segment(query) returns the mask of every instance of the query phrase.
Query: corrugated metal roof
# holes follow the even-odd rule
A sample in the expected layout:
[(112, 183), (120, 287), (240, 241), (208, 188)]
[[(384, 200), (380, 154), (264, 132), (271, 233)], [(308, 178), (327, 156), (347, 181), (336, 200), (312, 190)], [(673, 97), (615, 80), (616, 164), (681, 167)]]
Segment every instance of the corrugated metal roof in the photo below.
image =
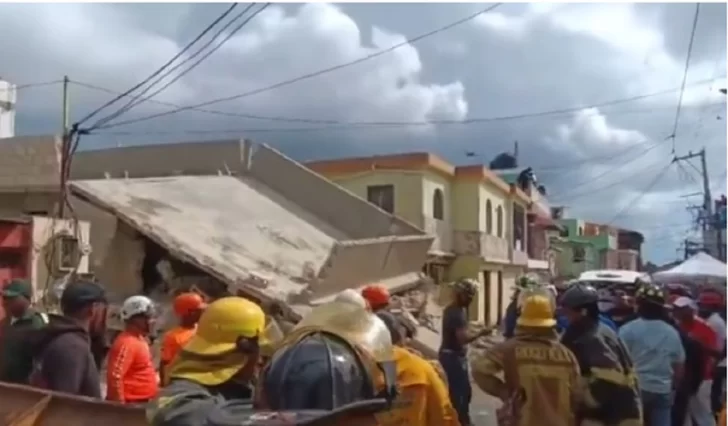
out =
[(258, 182), (228, 176), (182, 177), (77, 181), (72, 183), (72, 192), (98, 206), (109, 210), (169, 250), (173, 255), (197, 265), (207, 272), (229, 284), (239, 283), (251, 274), (269, 280), (270, 284), (266, 289), (256, 289), (240, 284), (254, 295), (265, 298), (286, 299), (286, 295), (303, 290), (306, 269), (318, 271), (325, 262), (337, 240), (346, 239), (345, 235), (309, 214)]

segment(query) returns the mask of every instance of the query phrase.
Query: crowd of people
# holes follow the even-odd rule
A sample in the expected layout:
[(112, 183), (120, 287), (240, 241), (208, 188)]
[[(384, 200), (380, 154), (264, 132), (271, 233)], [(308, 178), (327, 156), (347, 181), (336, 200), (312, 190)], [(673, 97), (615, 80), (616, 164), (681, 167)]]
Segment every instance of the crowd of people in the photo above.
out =
[[(257, 303), (241, 297), (225, 297), (207, 304), (198, 293), (181, 293), (172, 304), (179, 323), (161, 337), (160, 361), (156, 366), (149, 341), (158, 313), (153, 302), (145, 296), (133, 296), (123, 303), (120, 313), (126, 329), (106, 345), (105, 319), (107, 302), (103, 286), (85, 280), (68, 283), (60, 298), (61, 314), (45, 314), (34, 309), (29, 285), (15, 280), (2, 289), (3, 303), (7, 315), (0, 327), (0, 381), (22, 384), (145, 408), (149, 425), (168, 426), (263, 424), (471, 426), (472, 381), (482, 390), (503, 402), (497, 413), (499, 426), (670, 426), (674, 425), (715, 426), (718, 413), (725, 415), (725, 303), (721, 293), (704, 291), (694, 301), (686, 296), (671, 297), (662, 287), (646, 282), (638, 283), (631, 314), (621, 310), (619, 319), (600, 310), (598, 290), (589, 285), (577, 283), (562, 291), (524, 278), (505, 319), (505, 339), (483, 353), (468, 357), (468, 345), (492, 329), (470, 333), (467, 311), (478, 291), (478, 283), (465, 279), (454, 283), (452, 302), (443, 310), (440, 348), (436, 360), (428, 360), (411, 346), (417, 332), (416, 320), (391, 307), (389, 292), (382, 286), (368, 286), (361, 293), (347, 289), (330, 302), (315, 307), (294, 326), (280, 326), (274, 318), (281, 316), (281, 306), (266, 313)], [(104, 364), (106, 377), (105, 394), (101, 378)]]
[[(479, 388), (505, 402), (501, 414), (504, 424), (523, 425), (579, 425), (714, 426), (722, 415), (721, 426), (725, 424), (725, 342), (726, 338), (725, 303), (722, 294), (714, 290), (701, 291), (696, 301), (687, 296), (669, 295), (661, 286), (647, 282), (638, 282), (631, 312), (626, 312), (618, 303), (615, 312), (601, 312), (599, 291), (588, 284), (576, 283), (560, 292), (551, 286), (524, 286), (513, 305), (511, 318), (506, 318), (506, 329), (513, 322), (508, 339), (472, 362), (472, 374)], [(470, 424), (466, 410), (460, 412), (461, 424)]]

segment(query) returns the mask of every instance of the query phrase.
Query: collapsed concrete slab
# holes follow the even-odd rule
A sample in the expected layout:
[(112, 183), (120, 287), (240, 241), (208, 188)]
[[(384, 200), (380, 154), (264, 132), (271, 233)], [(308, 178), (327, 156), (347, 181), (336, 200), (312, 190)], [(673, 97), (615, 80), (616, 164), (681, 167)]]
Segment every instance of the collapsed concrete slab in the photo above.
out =
[[(417, 284), (433, 238), (414, 226), (366, 202), (268, 147), (241, 141), (240, 172), (235, 175), (82, 180), (71, 183), (71, 193), (83, 203), (104, 211), (126, 227), (134, 230), (168, 251), (172, 257), (198, 268), (226, 285), (231, 293), (241, 292), (263, 302), (283, 301), (293, 314), (305, 313), (308, 307), (322, 302), (345, 288), (357, 288), (373, 282), (383, 283), (396, 293)], [(103, 263), (113, 262), (114, 248), (107, 247)], [(132, 242), (115, 247), (132, 247)], [(122, 226), (117, 224), (115, 232), (120, 233)]]

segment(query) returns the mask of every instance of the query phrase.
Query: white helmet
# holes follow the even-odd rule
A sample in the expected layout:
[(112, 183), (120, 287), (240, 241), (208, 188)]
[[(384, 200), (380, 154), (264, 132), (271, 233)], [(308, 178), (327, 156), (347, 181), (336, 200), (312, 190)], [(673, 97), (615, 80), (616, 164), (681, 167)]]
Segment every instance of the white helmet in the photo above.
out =
[(134, 316), (142, 314), (142, 315), (153, 316), (155, 311), (154, 302), (146, 296), (140, 295), (136, 295), (130, 297), (124, 301), (120, 312), (120, 316), (123, 321), (126, 321)]

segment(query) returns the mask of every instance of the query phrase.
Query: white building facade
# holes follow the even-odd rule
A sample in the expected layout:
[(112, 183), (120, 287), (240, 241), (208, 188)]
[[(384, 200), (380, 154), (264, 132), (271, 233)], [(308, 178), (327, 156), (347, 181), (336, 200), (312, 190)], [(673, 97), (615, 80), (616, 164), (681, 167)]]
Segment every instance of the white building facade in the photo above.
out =
[(10, 138), (15, 136), (15, 107), (17, 99), (17, 91), (16, 86), (0, 78), (0, 138)]

